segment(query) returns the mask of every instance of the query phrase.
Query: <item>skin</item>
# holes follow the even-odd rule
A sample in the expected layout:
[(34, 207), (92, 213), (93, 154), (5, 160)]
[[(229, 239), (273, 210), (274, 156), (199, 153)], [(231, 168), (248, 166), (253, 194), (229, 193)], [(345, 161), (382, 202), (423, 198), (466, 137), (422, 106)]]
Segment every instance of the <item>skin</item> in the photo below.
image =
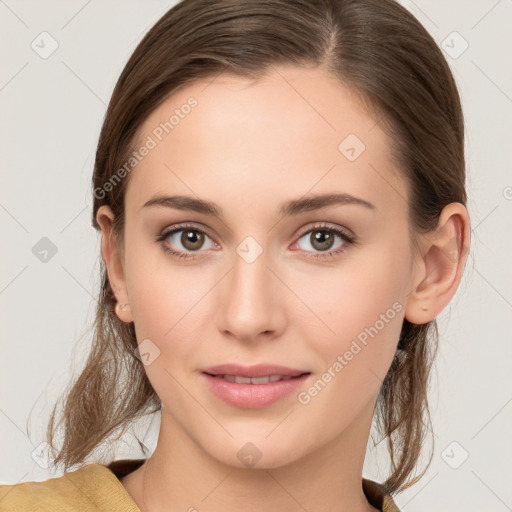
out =
[[(202, 511), (373, 511), (361, 489), (362, 468), (377, 394), (394, 356), (403, 319), (420, 324), (433, 320), (449, 303), (459, 284), (469, 245), (469, 217), (463, 205), (454, 202), (443, 209), (436, 231), (412, 239), (407, 215), (409, 186), (390, 158), (388, 136), (356, 97), (323, 69), (278, 66), (257, 82), (226, 74), (207, 81), (194, 81), (168, 98), (145, 122), (138, 136), (141, 142), (192, 95), (199, 103), (131, 172), (126, 193), (124, 245), (116, 244), (112, 235), (112, 212), (104, 205), (96, 216), (102, 230), (102, 255), (118, 303), (130, 305), (116, 312), (122, 322), (134, 322), (139, 343), (148, 337), (161, 353), (145, 370), (163, 405), (158, 446), (149, 461), (121, 481), (142, 511), (182, 511), (194, 507)], [(311, 387), (366, 327), (372, 326), (395, 302), (402, 308), (307, 405), (300, 404), (295, 393), (268, 407), (253, 410), (237, 408), (220, 401), (206, 387), (199, 371), (209, 366), (229, 362), (250, 365), (266, 361), (312, 372), (302, 389)], [(335, 205), (282, 218), (277, 210), (282, 201), (331, 192), (343, 192), (373, 203), (374, 209), (355, 204)], [(197, 212), (160, 207), (141, 208), (155, 194), (187, 195), (215, 202), (225, 212), (222, 220)], [(355, 236), (355, 244), (344, 243), (336, 234), (330, 251), (344, 250), (328, 260), (314, 257), (325, 253), (310, 237), (319, 230), (314, 223), (347, 230)], [(157, 234), (183, 221), (207, 232), (203, 246), (194, 250), (180, 243), (181, 232), (158, 243)], [(356, 134), (367, 149), (351, 163), (337, 148), (348, 134)], [(235, 250), (248, 235), (254, 238), (264, 251), (249, 264)], [(250, 441), (262, 454), (255, 467), (245, 467), (236, 454)], [(187, 260), (165, 254), (162, 244), (195, 257)]]

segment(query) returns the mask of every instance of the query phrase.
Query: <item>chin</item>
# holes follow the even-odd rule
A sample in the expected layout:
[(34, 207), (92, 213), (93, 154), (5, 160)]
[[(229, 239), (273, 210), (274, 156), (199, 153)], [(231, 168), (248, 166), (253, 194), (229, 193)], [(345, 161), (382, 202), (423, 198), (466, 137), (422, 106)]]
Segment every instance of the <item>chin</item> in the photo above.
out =
[(243, 440), (235, 438), (209, 446), (207, 445), (203, 447), (211, 456), (220, 462), (229, 466), (238, 468), (255, 469), (273, 469), (285, 466), (294, 462), (306, 454), (305, 449), (306, 447), (303, 442), (291, 443), (285, 443), (283, 437), (276, 436), (275, 439), (264, 439), (268, 432), (259, 436), (254, 436), (246, 435)]

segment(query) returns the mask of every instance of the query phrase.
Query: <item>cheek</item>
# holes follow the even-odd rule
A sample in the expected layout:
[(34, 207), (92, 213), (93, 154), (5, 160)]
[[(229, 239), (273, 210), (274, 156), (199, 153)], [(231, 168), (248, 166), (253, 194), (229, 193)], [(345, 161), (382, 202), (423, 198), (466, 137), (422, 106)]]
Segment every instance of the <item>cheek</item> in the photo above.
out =
[[(298, 293), (307, 298), (307, 303), (319, 320), (314, 327), (322, 329), (322, 336), (315, 335), (312, 326), (303, 334), (315, 344), (311, 348), (320, 356), (325, 368), (331, 368), (341, 358), (341, 364), (346, 377), (361, 385), (365, 382), (372, 387), (384, 378), (395, 354), (405, 312), (405, 302), (409, 277), (407, 273), (409, 257), (406, 252), (399, 254), (383, 247), (380, 251), (368, 251), (359, 258), (354, 258), (337, 268), (327, 271), (317, 272), (315, 276), (308, 279)], [(340, 374), (341, 370), (339, 363), (336, 367)], [(315, 282), (315, 288), (311, 287), (311, 282)]]
[(297, 295), (304, 298), (306, 303), (331, 332), (333, 338), (345, 339), (356, 335), (358, 331), (376, 322), (381, 314), (385, 313), (397, 301), (403, 305), (409, 280), (406, 270), (408, 266), (408, 255), (398, 255), (389, 251), (373, 249), (364, 254), (351, 256), (350, 260), (344, 261), (337, 267), (317, 269), (300, 279), (295, 278)]
[[(400, 294), (400, 286), (381, 278), (378, 289), (372, 285), (373, 281), (366, 273), (351, 277), (343, 276), (338, 281), (324, 288), (325, 293), (310, 296), (312, 310), (323, 312), (323, 319), (333, 332), (323, 329), (327, 333), (320, 337), (311, 330), (304, 335), (311, 343), (309, 350), (319, 359), (319, 372), (307, 387), (296, 397), (309, 418), (314, 417), (319, 421), (308, 420), (308, 428), (316, 432), (319, 428), (327, 439), (346, 427), (377, 395), (394, 357), (404, 315), (403, 299)], [(329, 418), (329, 426), (325, 426), (325, 418)]]
[(180, 265), (170, 260), (170, 257), (158, 250), (150, 249), (144, 250), (140, 249), (133, 251), (126, 261), (127, 282), (137, 340), (141, 344), (150, 339), (150, 346), (158, 355), (151, 364), (146, 366), (147, 375), (158, 395), (163, 398), (168, 405), (174, 404), (180, 406), (180, 385), (183, 375), (197, 370), (199, 349), (202, 341), (211, 337), (211, 331), (205, 332), (199, 328), (208, 323), (209, 312), (214, 311), (209, 292), (218, 280), (218, 275), (206, 266)]
[(201, 276), (201, 270), (177, 266), (167, 261), (165, 256), (156, 256), (148, 253), (146, 258), (133, 256), (126, 266), (129, 277), (129, 293), (138, 344), (145, 343), (156, 356), (145, 368), (149, 381), (166, 406), (174, 410), (187, 410), (187, 394), (182, 390), (183, 375), (197, 368), (197, 344), (193, 341), (204, 337), (205, 333), (196, 332), (198, 315), (204, 316), (205, 297), (210, 286), (207, 276)]
[(144, 338), (153, 338), (161, 343), (177, 337), (178, 332), (190, 323), (190, 318), (194, 316), (196, 306), (208, 291), (208, 277), (207, 272), (199, 267), (180, 265), (175, 262), (156, 245), (145, 240), (136, 240), (134, 237), (126, 257), (126, 277), (128, 293), (139, 342)]

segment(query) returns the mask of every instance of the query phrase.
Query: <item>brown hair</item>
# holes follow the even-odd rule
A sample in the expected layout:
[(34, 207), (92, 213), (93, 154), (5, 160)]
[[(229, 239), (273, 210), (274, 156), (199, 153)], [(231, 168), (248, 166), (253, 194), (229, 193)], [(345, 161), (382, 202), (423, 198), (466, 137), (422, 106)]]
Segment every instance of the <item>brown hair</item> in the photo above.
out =
[[(115, 215), (114, 232), (122, 250), (124, 218), (124, 200), (129, 174), (114, 186), (106, 187), (134, 149), (138, 131), (149, 114), (177, 89), (194, 80), (227, 72), (243, 77), (257, 79), (273, 64), (294, 64), (300, 66), (323, 66), (359, 96), (372, 110), (389, 135), (394, 157), (410, 188), (409, 210), (412, 233), (427, 232), (435, 227), (443, 207), (452, 202), (466, 204), (463, 117), (457, 88), (447, 63), (436, 43), (414, 16), (393, 0), (184, 0), (165, 13), (144, 37), (131, 56), (119, 77), (106, 113), (97, 148), (93, 178), (94, 202), (92, 224), (97, 230), (96, 214), (100, 205), (109, 205)], [(113, 312), (116, 300), (109, 283), (105, 267), (101, 261), (101, 286), (94, 325), (93, 344), (84, 369), (66, 393), (60, 420), (56, 421), (57, 403), (52, 412), (47, 431), (50, 444), (54, 448), (57, 427), (63, 423), (64, 430), (63, 443), (52, 464), (67, 468), (84, 462), (88, 455), (116, 432), (121, 436), (136, 419), (160, 410), (161, 403), (146, 376), (143, 364), (134, 354), (137, 344), (134, 325), (121, 322)], [(430, 370), (437, 349), (438, 335), (435, 320), (423, 325), (411, 324), (405, 319), (395, 357), (381, 386), (375, 410), (379, 434), (387, 438), (391, 461), (391, 474), (383, 484), (390, 493), (400, 492), (423, 476), (432, 459), (432, 451), (424, 472), (412, 479), (427, 431), (431, 426), (427, 398)]]

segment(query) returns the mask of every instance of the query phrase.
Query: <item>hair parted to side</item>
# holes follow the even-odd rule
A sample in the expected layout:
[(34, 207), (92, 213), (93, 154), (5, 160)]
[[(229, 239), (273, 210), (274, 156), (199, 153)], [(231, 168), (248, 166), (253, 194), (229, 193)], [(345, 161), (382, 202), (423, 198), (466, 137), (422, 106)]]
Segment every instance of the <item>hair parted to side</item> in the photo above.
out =
[[(388, 134), (397, 166), (409, 184), (410, 192), (409, 216), (412, 233), (427, 232), (435, 227), (443, 207), (452, 202), (466, 204), (463, 117), (458, 91), (449, 67), (437, 44), (415, 17), (394, 0), (184, 0), (166, 12), (142, 39), (121, 73), (110, 100), (98, 142), (92, 184), (94, 192), (92, 224), (99, 231), (96, 214), (100, 205), (109, 205), (115, 215), (114, 232), (121, 251), (123, 246), (124, 200), (129, 174), (113, 187), (104, 187), (134, 151), (139, 129), (148, 116), (174, 91), (197, 78), (213, 77), (225, 71), (256, 80), (274, 65), (323, 66), (360, 97), (373, 112)], [(58, 430), (63, 427), (62, 444), (53, 460), (53, 467), (63, 466), (65, 470), (80, 464), (113, 433), (123, 434), (136, 419), (160, 410), (161, 403), (146, 376), (143, 364), (134, 354), (137, 343), (133, 324), (122, 323), (113, 312), (116, 300), (109, 283), (105, 267), (101, 261), (101, 286), (97, 307), (91, 351), (83, 371), (62, 397), (62, 409), (57, 416), (58, 402), (52, 411), (47, 432), (49, 445), (55, 450)], [(383, 484), (390, 493), (400, 492), (423, 476), (432, 458), (432, 453), (425, 469), (417, 476), (415, 471), (430, 422), (427, 397), (430, 371), (437, 350), (438, 334), (435, 320), (423, 325), (411, 324), (405, 319), (395, 357), (381, 387), (375, 410), (377, 430), (387, 441), (391, 459), (391, 474)]]

